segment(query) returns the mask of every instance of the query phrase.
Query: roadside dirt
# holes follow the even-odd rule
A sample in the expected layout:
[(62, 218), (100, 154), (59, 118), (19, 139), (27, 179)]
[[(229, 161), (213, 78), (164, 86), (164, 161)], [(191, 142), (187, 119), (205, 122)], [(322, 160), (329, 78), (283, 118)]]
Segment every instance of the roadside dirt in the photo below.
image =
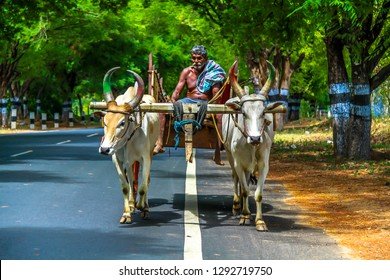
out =
[[(380, 152), (374, 151), (372, 160), (368, 162), (354, 163), (349, 162), (338, 163), (327, 160), (309, 150), (303, 153), (285, 152), (277, 152), (271, 155), (269, 179), (281, 181), (293, 196), (286, 202), (299, 206), (302, 210), (302, 219), (305, 224), (323, 229), (343, 246), (349, 249), (349, 257), (354, 259), (375, 260), (390, 260), (390, 182), (389, 163), (390, 155), (389, 150)], [(305, 141), (302, 135), (300, 141)]]

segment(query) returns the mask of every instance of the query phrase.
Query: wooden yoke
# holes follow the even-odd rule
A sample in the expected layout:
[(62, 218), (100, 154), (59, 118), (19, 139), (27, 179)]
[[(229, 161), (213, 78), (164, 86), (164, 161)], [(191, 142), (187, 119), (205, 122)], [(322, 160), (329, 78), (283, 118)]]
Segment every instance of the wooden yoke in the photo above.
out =
[[(184, 142), (179, 142), (184, 146), (186, 155), (186, 160), (192, 163), (192, 151), (194, 140), (197, 144), (196, 138), (201, 137), (202, 131), (198, 131), (195, 136), (195, 139), (193, 136), (193, 127), (192, 122), (184, 126)], [(173, 107), (173, 103), (155, 103), (149, 104), (143, 103), (138, 106), (134, 111), (151, 112), (158, 113), (171, 114), (174, 112)], [(222, 104), (207, 104), (207, 113), (214, 114), (233, 114), (240, 113)], [(197, 104), (183, 104), (183, 119), (195, 119), (195, 115), (198, 111), (199, 108)], [(108, 108), (106, 102), (90, 102), (90, 109), (97, 109), (104, 110)], [(200, 146), (203, 148), (212, 148), (214, 147), (208, 146)], [(203, 134), (203, 139), (206, 135), (208, 134)]]

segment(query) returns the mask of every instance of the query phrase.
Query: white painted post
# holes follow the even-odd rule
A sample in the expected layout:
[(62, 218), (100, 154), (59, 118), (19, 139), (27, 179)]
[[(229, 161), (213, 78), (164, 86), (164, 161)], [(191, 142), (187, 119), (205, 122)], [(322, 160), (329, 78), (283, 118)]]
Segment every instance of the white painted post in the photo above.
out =
[(43, 130), (47, 130), (47, 114), (45, 113), (40, 114), (42, 115), (42, 125), (41, 129)]
[(41, 101), (40, 99), (36, 99), (36, 116), (38, 120), (40, 120), (41, 108)]
[(17, 112), (17, 109), (15, 108), (11, 110), (11, 129), (16, 129)]
[(74, 126), (73, 119), (73, 112), (70, 111), (69, 114), (69, 126), (72, 127)]
[(59, 113), (54, 113), (54, 128), (59, 128)]
[(1, 100), (0, 98), (0, 107), (2, 118), (2, 126), (4, 129), (7, 125), (7, 106), (8, 100), (6, 98), (2, 98)]
[(86, 124), (85, 115), (84, 111), (82, 111), (81, 119), (81, 123), (85, 125)]
[(30, 129), (35, 129), (35, 112), (30, 112)]

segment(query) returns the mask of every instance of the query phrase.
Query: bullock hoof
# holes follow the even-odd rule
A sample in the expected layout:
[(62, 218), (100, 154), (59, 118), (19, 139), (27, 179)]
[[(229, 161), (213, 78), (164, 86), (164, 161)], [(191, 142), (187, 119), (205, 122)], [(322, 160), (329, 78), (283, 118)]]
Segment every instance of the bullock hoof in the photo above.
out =
[(214, 155), (213, 160), (217, 165), (219, 165), (224, 166), (225, 164), (225, 162), (224, 164), (220, 157), (215, 157)]
[(234, 216), (238, 216), (240, 214), (241, 210), (241, 208), (239, 204), (235, 205), (233, 205), (233, 207), (232, 212)]
[(158, 153), (163, 153), (166, 151), (160, 146), (155, 146), (155, 147), (153, 151), (153, 155), (160, 154)]
[(242, 215), (240, 218), (239, 225), (249, 225), (251, 222), (251, 216), (250, 214), (248, 215)]
[(268, 229), (264, 221), (263, 220), (260, 220), (256, 221), (256, 230), (259, 231), (268, 231)]
[(132, 220), (131, 215), (127, 214), (126, 214), (122, 215), (122, 216), (120, 220), (120, 223), (123, 224), (128, 224), (132, 223)]
[(141, 218), (144, 219), (149, 219), (150, 218), (150, 214), (149, 210), (143, 210), (140, 214)]

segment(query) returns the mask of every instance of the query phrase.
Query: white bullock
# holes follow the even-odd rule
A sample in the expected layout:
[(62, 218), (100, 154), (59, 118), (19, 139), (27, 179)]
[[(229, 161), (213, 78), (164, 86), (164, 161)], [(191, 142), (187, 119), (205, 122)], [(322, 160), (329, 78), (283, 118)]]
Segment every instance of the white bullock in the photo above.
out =
[(232, 175), (234, 183), (233, 214), (238, 215), (241, 210), (240, 225), (249, 224), (251, 220), (251, 214), (248, 203), (249, 188), (248, 188), (251, 176), (257, 172), (259, 176), (257, 182), (255, 194), (256, 208), (256, 215), (255, 222), (257, 231), (266, 231), (267, 227), (262, 217), (262, 204), (263, 188), (269, 168), (269, 157), (274, 135), (272, 123), (273, 118), (272, 113), (285, 111), (282, 103), (277, 102), (265, 105), (267, 95), (274, 81), (274, 67), (269, 62), (269, 75), (266, 83), (261, 90), (260, 94), (248, 94), (239, 86), (235, 73), (236, 61), (229, 73), (231, 82), (233, 89), (237, 96), (227, 101), (225, 104), (238, 111), (236, 115), (224, 114), (222, 122), (222, 130), (224, 142), (228, 160), (232, 169)]
[[(147, 194), (150, 181), (150, 171), (153, 152), (153, 149), (159, 134), (159, 118), (157, 113), (145, 113), (135, 112), (134, 110), (141, 102), (150, 103), (156, 102), (151, 95), (144, 95), (144, 84), (142, 78), (135, 73), (129, 70), (136, 78), (136, 83), (135, 87), (129, 87), (125, 94), (119, 96), (114, 100), (109, 80), (113, 72), (119, 68), (119, 66), (108, 71), (104, 78), (103, 85), (104, 93), (107, 104), (107, 109), (104, 115), (103, 121), (104, 127), (104, 136), (99, 148), (100, 153), (108, 155), (112, 155), (112, 159), (120, 179), (124, 201), (124, 210), (119, 223), (132, 223), (132, 213), (136, 208), (140, 210), (143, 218), (149, 218), (149, 210)], [(137, 196), (138, 169), (142, 169), (141, 181), (138, 190), (140, 200), (136, 201)]]

